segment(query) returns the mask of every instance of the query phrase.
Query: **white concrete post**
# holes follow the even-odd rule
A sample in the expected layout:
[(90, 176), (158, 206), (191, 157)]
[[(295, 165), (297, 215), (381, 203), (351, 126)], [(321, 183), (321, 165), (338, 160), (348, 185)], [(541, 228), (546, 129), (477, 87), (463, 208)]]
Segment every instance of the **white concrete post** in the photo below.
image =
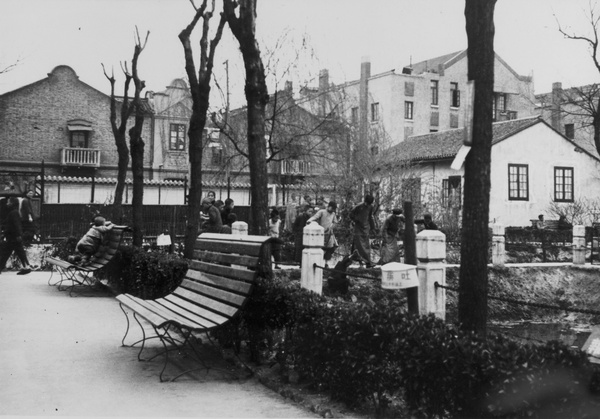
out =
[(581, 225), (574, 225), (573, 228), (573, 265), (585, 265), (586, 245), (585, 230), (585, 226)]
[(499, 224), (493, 224), (492, 229), (493, 233), (492, 240), (492, 263), (494, 266), (503, 267), (505, 263), (505, 229), (503, 225)]
[[(241, 221), (237, 221), (233, 223), (231, 228), (232, 232), (232, 235), (239, 235), (243, 236), (248, 235), (248, 224), (245, 222)], [(237, 265), (232, 264), (231, 266), (238, 269), (243, 269), (247, 268), (245, 266)]]
[(237, 221), (233, 223), (232, 224), (232, 228), (231, 226), (232, 234), (243, 235), (248, 235), (248, 224), (245, 222), (241, 221)]
[(324, 252), (322, 248), (324, 244), (324, 228), (317, 223), (313, 222), (304, 227), (303, 232), (303, 244), (305, 247), (302, 252), (301, 273), (301, 286), (306, 289), (316, 292), (318, 294), (322, 294), (323, 270), (319, 268), (315, 268), (314, 264), (320, 266), (324, 266)]
[(423, 230), (416, 236), (416, 254), (418, 261), (417, 268), (417, 272), (419, 280), (418, 301), (419, 307), (419, 313), (423, 315), (433, 313), (439, 318), (445, 319), (446, 303), (446, 294), (445, 289), (435, 287), (436, 282), (442, 285), (446, 285), (446, 266), (444, 260), (446, 257), (446, 235), (437, 230)]

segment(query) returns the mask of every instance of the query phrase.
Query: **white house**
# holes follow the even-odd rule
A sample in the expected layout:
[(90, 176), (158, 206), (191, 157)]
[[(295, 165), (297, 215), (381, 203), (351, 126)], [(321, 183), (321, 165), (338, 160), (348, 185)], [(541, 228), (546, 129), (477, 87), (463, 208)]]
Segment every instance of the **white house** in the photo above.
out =
[[(508, 226), (527, 226), (540, 214), (547, 214), (550, 204), (569, 205), (583, 199), (600, 201), (600, 160), (597, 155), (585, 150), (554, 129), (538, 116), (493, 123), (491, 179), (490, 220)], [(386, 161), (393, 166), (405, 165), (402, 176), (404, 182), (410, 181), (410, 186), (416, 190), (422, 211), (432, 211), (436, 205), (448, 206), (453, 202), (461, 208), (464, 167), (454, 170), (450, 167), (463, 143), (464, 128), (413, 137), (393, 147), (386, 154), (393, 157)]]

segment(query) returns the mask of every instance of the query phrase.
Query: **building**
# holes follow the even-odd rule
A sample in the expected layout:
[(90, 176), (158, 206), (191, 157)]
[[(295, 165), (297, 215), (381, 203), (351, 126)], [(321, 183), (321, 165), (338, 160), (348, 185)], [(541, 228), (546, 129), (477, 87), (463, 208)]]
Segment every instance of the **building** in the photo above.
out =
[[(318, 88), (301, 90), (303, 104), (317, 114), (337, 114), (358, 129), (360, 136), (372, 151), (382, 150), (399, 143), (412, 136), (464, 127), (464, 109), (467, 98), (468, 66), (467, 51), (463, 50), (403, 67), (400, 72), (395, 70), (373, 75), (368, 57), (363, 57), (360, 79), (337, 86), (330, 85), (327, 71), (322, 71)], [(534, 115), (533, 77), (519, 75), (496, 53), (495, 63), (494, 106), (494, 121), (522, 118)]]
[(600, 86), (596, 84), (563, 89), (561, 82), (554, 82), (551, 92), (536, 95), (536, 112), (549, 124), (555, 129), (594, 155), (599, 155), (594, 143), (593, 112), (599, 112), (597, 105), (600, 95)]
[[(496, 222), (508, 226), (527, 226), (540, 214), (547, 214), (551, 205), (566, 206), (582, 200), (600, 200), (600, 159), (579, 146), (573, 141), (554, 129), (540, 117), (525, 118), (493, 123), (490, 214), (490, 222)], [(404, 183), (403, 189), (412, 196), (413, 203), (417, 203), (418, 213), (431, 212), (439, 219), (449, 207), (458, 208), (462, 205), (462, 196), (464, 169), (452, 170), (451, 165), (463, 143), (464, 128), (414, 136), (389, 150), (386, 167), (381, 176), (389, 176), (390, 170), (395, 165), (405, 163), (401, 179), (390, 179), (390, 183)]]

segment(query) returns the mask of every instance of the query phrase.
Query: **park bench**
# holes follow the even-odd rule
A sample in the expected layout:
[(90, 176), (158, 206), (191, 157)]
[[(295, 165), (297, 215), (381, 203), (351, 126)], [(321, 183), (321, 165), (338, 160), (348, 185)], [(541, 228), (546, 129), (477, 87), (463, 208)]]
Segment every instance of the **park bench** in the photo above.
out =
[[(80, 266), (58, 258), (52, 257), (47, 257), (46, 260), (51, 266), (51, 274), (47, 285), (57, 285), (59, 290), (64, 290), (63, 283), (70, 282), (69, 293), (72, 296), (73, 289), (75, 285), (94, 285), (93, 274), (103, 268), (112, 260), (119, 247), (125, 231), (129, 229), (127, 226), (121, 226), (115, 225), (107, 234), (106, 242), (100, 246), (98, 250), (92, 257), (89, 264), (85, 266)], [(60, 277), (56, 282), (51, 282), (55, 271), (57, 271)]]
[[(145, 300), (129, 294), (121, 294), (116, 297), (127, 319), (127, 327), (121, 346), (133, 346), (140, 344), (138, 360), (142, 360), (141, 356), (145, 344), (149, 339), (158, 338), (162, 344), (162, 350), (148, 360), (164, 354), (164, 362), (159, 378), (161, 382), (169, 360), (169, 352), (189, 350), (204, 367), (187, 369), (171, 379), (172, 381), (185, 374), (201, 368), (209, 370), (203, 360), (199, 350), (201, 340), (195, 335), (203, 334), (210, 340), (208, 332), (220, 328), (236, 316), (244, 306), (252, 292), (253, 286), (258, 277), (268, 277), (272, 276), (271, 265), (271, 238), (263, 236), (204, 233), (199, 236), (195, 243), (194, 257), (189, 263), (189, 267), (185, 277), (177, 288), (167, 296), (152, 300)], [(124, 345), (130, 326), (127, 308), (142, 330), (142, 339), (130, 345)], [(149, 324), (154, 332), (151, 336), (147, 336), (139, 317)]]

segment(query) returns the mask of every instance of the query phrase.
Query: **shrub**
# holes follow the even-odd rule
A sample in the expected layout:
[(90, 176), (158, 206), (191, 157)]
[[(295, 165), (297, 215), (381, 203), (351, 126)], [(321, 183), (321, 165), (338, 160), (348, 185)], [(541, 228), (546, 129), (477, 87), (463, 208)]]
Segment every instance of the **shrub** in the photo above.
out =
[(123, 292), (129, 293), (144, 299), (153, 299), (162, 297), (170, 293), (180, 284), (188, 268), (187, 261), (178, 256), (160, 252), (148, 252), (132, 246), (121, 246), (111, 264), (107, 265), (106, 272), (107, 278), (109, 282)]

